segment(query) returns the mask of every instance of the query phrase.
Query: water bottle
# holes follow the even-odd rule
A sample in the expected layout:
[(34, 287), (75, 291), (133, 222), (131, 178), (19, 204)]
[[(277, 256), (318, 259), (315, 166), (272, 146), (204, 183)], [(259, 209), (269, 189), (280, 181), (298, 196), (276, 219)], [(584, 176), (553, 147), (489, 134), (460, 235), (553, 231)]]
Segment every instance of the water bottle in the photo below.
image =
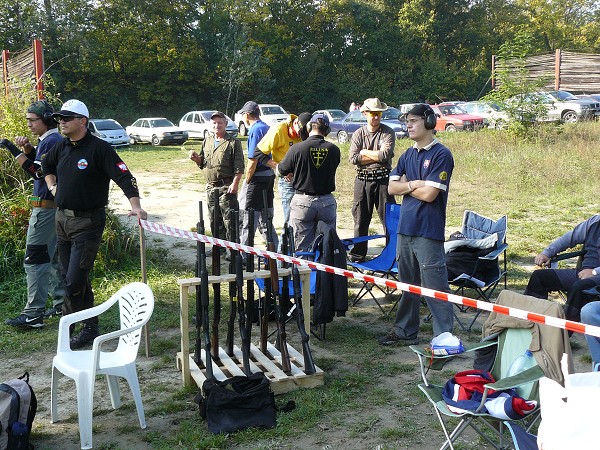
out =
[[(511, 364), (507, 372), (506, 376), (509, 377), (515, 375), (528, 369), (536, 365), (536, 361), (533, 355), (529, 349), (527, 349), (524, 354), (518, 356)], [(533, 382), (529, 382), (531, 383), (524, 384), (516, 388), (517, 394), (526, 399), (529, 395)]]

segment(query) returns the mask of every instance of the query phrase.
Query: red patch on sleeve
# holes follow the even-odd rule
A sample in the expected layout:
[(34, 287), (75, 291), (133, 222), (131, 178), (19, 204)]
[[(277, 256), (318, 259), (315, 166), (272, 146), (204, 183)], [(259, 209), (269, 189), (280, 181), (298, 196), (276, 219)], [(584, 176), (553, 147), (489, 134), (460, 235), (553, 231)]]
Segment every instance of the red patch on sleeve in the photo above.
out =
[(124, 173), (128, 171), (128, 168), (124, 162), (119, 162), (117, 165), (118, 168)]

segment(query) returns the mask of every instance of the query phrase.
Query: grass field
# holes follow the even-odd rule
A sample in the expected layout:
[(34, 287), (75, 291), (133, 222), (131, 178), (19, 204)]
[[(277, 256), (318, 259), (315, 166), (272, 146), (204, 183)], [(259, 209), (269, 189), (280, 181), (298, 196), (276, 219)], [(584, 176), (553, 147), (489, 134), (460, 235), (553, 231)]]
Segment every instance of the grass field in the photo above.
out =
[[(281, 400), (294, 399), (299, 407), (292, 412), (280, 415), (277, 429), (264, 431), (251, 430), (224, 436), (211, 436), (191, 403), (194, 391), (181, 388), (179, 375), (174, 366), (174, 355), (179, 344), (178, 329), (179, 324), (177, 278), (191, 276), (191, 268), (171, 260), (166, 249), (154, 249), (148, 255), (148, 279), (159, 301), (152, 319), (152, 358), (143, 361), (143, 393), (149, 427), (143, 434), (135, 424), (135, 411), (127, 394), (125, 409), (114, 412), (101, 400), (95, 412), (94, 435), (98, 448), (108, 449), (281, 448), (366, 448), (423, 450), (436, 447), (442, 435), (416, 386), (419, 377), (415, 359), (404, 350), (383, 348), (376, 344), (375, 337), (389, 328), (390, 322), (373, 307), (352, 308), (345, 319), (337, 319), (328, 327), (327, 340), (320, 342), (312, 341), (317, 363), (326, 373), (326, 386), (287, 393)], [(600, 123), (585, 123), (567, 126), (542, 128), (536, 136), (526, 140), (513, 138), (501, 132), (487, 130), (476, 133), (441, 134), (440, 138), (453, 152), (456, 165), (450, 188), (447, 228), (448, 233), (459, 229), (464, 210), (469, 209), (494, 218), (508, 214), (509, 288), (520, 291), (524, 288), (535, 255), (550, 241), (600, 209), (597, 194), (600, 190)], [(44, 329), (25, 333), (0, 324), (0, 379), (6, 379), (25, 368), (36, 375), (41, 401), (33, 442), (39, 449), (76, 448), (78, 440), (76, 418), (72, 413), (63, 429), (50, 425), (48, 409), (50, 362), (56, 341), (57, 321), (51, 321)], [(146, 172), (169, 173), (174, 190), (180, 180), (198, 176), (180, 161), (186, 157), (186, 148), (135, 146), (119, 152), (140, 181)], [(140, 279), (135, 254), (135, 231), (130, 232), (132, 242), (127, 251), (135, 256), (126, 265), (107, 262), (106, 269), (93, 280), (97, 299), (105, 298), (126, 282)], [(353, 168), (347, 163), (348, 145), (342, 146), (343, 158), (336, 178), (339, 219), (351, 224), (349, 202), (352, 196)], [(0, 292), (0, 318), (12, 317), (24, 305), (24, 290)], [(456, 446), (462, 450), (488, 448), (474, 436)], [(410, 141), (397, 141), (395, 161)], [(15, 273), (12, 285), (24, 285), (24, 273)], [(423, 339), (431, 338), (431, 328), (425, 324), (422, 328)], [(478, 340), (477, 332), (460, 337), (468, 341)], [(102, 323), (103, 329), (116, 322), (114, 317)], [(439, 377), (448, 379), (453, 373), (444, 370)]]

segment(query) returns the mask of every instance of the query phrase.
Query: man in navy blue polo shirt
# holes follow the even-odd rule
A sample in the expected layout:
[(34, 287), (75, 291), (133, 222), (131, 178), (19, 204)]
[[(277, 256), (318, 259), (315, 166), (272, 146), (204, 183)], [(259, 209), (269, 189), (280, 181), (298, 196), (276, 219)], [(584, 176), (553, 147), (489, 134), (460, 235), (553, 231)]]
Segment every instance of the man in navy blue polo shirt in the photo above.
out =
[[(403, 196), (398, 229), (397, 257), (400, 280), (403, 282), (449, 293), (444, 250), (446, 209), (449, 183), (454, 166), (454, 161), (450, 150), (435, 139), (433, 133), (436, 121), (435, 113), (429, 105), (418, 104), (407, 113), (407, 121), (409, 136), (415, 143), (400, 158), (396, 167), (390, 174), (389, 193)], [(399, 302), (394, 329), (387, 335), (379, 338), (379, 342), (383, 345), (402, 343), (406, 345), (418, 343), (420, 297), (417, 295), (404, 292)], [(434, 337), (445, 331), (451, 332), (453, 325), (452, 303), (431, 298), (425, 298), (433, 318), (433, 329)]]

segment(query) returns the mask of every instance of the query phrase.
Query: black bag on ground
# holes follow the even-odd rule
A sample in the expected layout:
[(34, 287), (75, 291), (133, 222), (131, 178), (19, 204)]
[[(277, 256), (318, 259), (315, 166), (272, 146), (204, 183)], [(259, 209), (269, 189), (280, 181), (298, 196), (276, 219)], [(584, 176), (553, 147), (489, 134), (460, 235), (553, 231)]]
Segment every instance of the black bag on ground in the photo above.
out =
[(209, 379), (204, 382), (200, 393), (196, 396), (195, 400), (199, 405), (200, 415), (207, 420), (208, 430), (213, 433), (227, 433), (252, 427), (271, 428), (276, 427), (276, 409), (274, 396), (270, 386), (270, 382), (262, 371), (248, 376), (236, 376), (223, 381)]
[(37, 409), (37, 400), (32, 388), (29, 384), (29, 375), (26, 371), (23, 376), (0, 384), (0, 450), (30, 450), (34, 448), (29, 442), (32, 425)]

